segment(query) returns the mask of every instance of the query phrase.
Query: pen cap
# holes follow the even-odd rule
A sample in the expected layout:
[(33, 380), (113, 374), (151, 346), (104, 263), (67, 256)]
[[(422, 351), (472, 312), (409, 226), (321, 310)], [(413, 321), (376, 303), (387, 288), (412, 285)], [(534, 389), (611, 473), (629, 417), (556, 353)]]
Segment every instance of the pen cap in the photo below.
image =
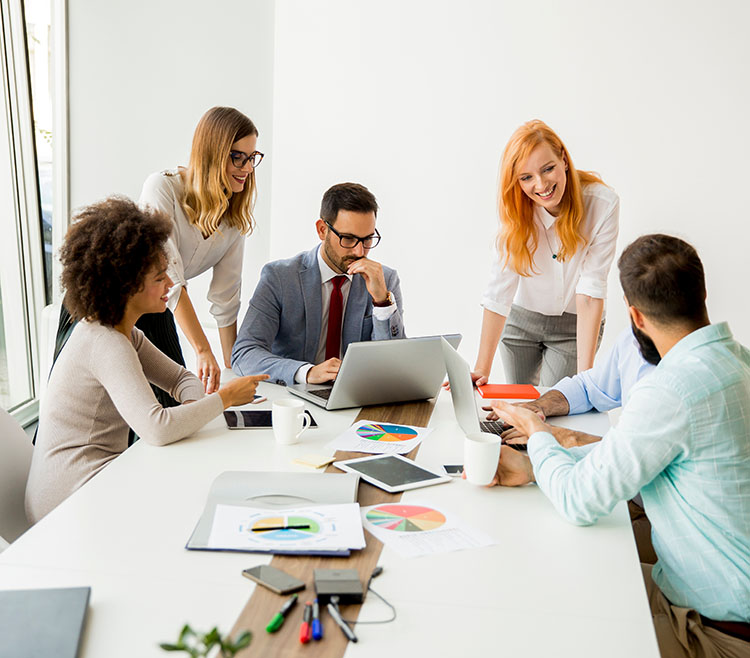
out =
[(270, 633), (276, 632), (280, 628), (284, 621), (284, 617), (281, 613), (277, 613), (271, 620), (266, 627), (266, 631)]

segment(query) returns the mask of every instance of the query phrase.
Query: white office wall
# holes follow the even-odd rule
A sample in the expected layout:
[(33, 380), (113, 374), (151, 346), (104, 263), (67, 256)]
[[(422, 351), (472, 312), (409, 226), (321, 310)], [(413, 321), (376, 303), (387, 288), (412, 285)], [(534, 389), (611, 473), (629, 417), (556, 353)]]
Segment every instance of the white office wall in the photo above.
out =
[[(274, 9), (273, 0), (161, 0), (69, 0), (70, 174), (71, 207), (76, 208), (117, 192), (137, 199), (146, 176), (155, 171), (187, 164), (194, 128), (202, 114), (212, 106), (226, 105), (238, 108), (257, 124), (260, 134), (258, 149), (269, 154), (257, 173), (259, 196), (256, 208), (257, 230), (246, 242), (243, 303), (252, 291), (260, 267), (268, 260), (272, 150), (272, 97)], [(209, 272), (191, 283), (191, 294), (203, 324), (214, 325), (204, 298), (210, 276)]]
[[(379, 227), (384, 239), (372, 256), (399, 269), (405, 298), (407, 331), (411, 336), (458, 330), (466, 336), (461, 351), (474, 361), (482, 316), (478, 303), (487, 279), (496, 224), (495, 191), (499, 158), (509, 136), (525, 119), (542, 118), (563, 137), (578, 168), (596, 170), (621, 195), (621, 229), (618, 252), (638, 234), (660, 231), (680, 235), (697, 247), (706, 267), (711, 320), (729, 320), (737, 338), (750, 345), (750, 315), (745, 308), (750, 217), (745, 201), (750, 131), (748, 119), (750, 66), (750, 4), (741, 1), (637, 0), (612, 4), (586, 0), (521, 2), (484, 0), (445, 1), (431, 0), (282, 0), (275, 5), (274, 156), (271, 257), (291, 255), (315, 243), (313, 227), (323, 190), (335, 183), (351, 179), (369, 186), (381, 204)], [(613, 266), (605, 344), (610, 344), (626, 321), (622, 295)], [(497, 360), (494, 380), (503, 373)]]

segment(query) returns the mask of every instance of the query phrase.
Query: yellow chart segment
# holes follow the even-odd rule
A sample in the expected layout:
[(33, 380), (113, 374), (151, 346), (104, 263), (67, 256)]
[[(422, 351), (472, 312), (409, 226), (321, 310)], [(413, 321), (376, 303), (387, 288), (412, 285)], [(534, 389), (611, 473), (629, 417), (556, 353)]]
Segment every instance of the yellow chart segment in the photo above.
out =
[(418, 527), (423, 530), (430, 530), (441, 526), (445, 523), (445, 519), (438, 520), (426, 518), (413, 517), (409, 517), (409, 521)]
[(253, 524), (253, 529), (263, 528), (270, 527), (282, 527), (286, 525), (286, 521), (284, 517), (272, 517), (270, 518), (264, 518), (259, 520)]

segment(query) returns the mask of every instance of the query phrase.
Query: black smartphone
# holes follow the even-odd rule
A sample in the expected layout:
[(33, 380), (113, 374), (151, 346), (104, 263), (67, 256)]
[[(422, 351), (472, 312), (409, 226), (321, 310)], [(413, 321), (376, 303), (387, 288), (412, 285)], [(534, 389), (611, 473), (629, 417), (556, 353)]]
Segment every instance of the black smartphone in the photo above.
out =
[(463, 464), (444, 464), (443, 468), (449, 476), (460, 476), (463, 471)]
[[(224, 411), (224, 416), (228, 429), (268, 429), (272, 428), (272, 414), (271, 410), (241, 410), (237, 411), (232, 410), (228, 411)], [(310, 419), (310, 427), (317, 427), (317, 424), (309, 411), (305, 410)]]
[(302, 590), (306, 587), (304, 582), (279, 569), (269, 565), (262, 565), (250, 568), (242, 570), (242, 575), (271, 590), (279, 594), (287, 594)]

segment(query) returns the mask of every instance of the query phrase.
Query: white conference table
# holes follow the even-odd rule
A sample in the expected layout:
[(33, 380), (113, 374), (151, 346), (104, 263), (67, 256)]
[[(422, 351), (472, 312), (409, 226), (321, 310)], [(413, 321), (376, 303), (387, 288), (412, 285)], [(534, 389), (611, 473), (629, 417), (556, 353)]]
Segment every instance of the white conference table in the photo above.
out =
[[(90, 585), (92, 593), (82, 652), (83, 658), (164, 656), (157, 643), (175, 640), (184, 622), (205, 631), (216, 625), (225, 633), (232, 627), (256, 585), (239, 575), (242, 569), (271, 561), (267, 555), (186, 551), (184, 546), (200, 515), (212, 480), (225, 470), (312, 471), (291, 461), (308, 453), (326, 453), (325, 444), (349, 427), (358, 409), (330, 412), (308, 405), (320, 427), (306, 432), (297, 446), (276, 446), (271, 430), (228, 431), (219, 417), (188, 439), (159, 449), (141, 440), (0, 554), (0, 589)], [(579, 528), (564, 522), (536, 486), (514, 489), (476, 487), (457, 478), (447, 484), (404, 493), (402, 501), (425, 502), (456, 513), (468, 524), (481, 528), (498, 541), (494, 546), (406, 560), (385, 546), (379, 563), (385, 570), (372, 586), (396, 606), (398, 617), (392, 624), (355, 627), (360, 641), (347, 647), (347, 658), (430, 652), (436, 656), (484, 650), (526, 656), (659, 657), (626, 506), (622, 504), (593, 527)], [(417, 462), (430, 466), (462, 462), (462, 434), (456, 422), (448, 393), (439, 395), (430, 424), (435, 429), (420, 447)], [(609, 425), (605, 413), (559, 419), (558, 423), (601, 435)], [(369, 597), (360, 614), (362, 620), (386, 617), (388, 612), (376, 597)], [(270, 408), (271, 399), (290, 396), (280, 387), (263, 383), (260, 390), (270, 400), (252, 408)], [(327, 633), (339, 633), (330, 621), (324, 621)]]

